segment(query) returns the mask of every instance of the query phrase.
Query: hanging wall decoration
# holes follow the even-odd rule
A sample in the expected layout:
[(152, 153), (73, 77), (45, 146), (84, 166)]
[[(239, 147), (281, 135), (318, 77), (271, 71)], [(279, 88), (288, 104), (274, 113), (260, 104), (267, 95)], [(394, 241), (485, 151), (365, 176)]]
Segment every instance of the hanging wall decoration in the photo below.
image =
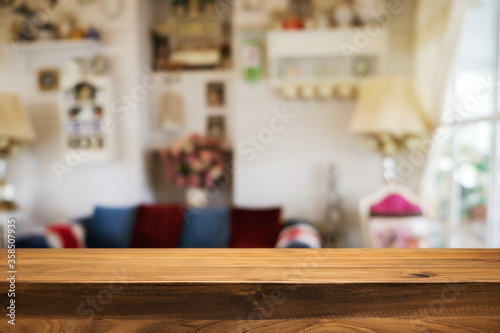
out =
[(208, 117), (207, 122), (207, 137), (219, 140), (224, 143), (224, 141), (226, 136), (225, 121), (225, 117), (220, 115), (212, 115)]
[(46, 92), (57, 91), (59, 88), (59, 70), (57, 69), (41, 69), (38, 73), (38, 87), (41, 92)]
[(172, 93), (166, 93), (161, 99), (160, 108), (158, 112), (158, 116), (157, 123), (160, 129), (166, 132), (179, 132), (183, 129), (184, 125), (184, 103), (182, 98), (180, 95)]
[(64, 132), (64, 136), (63, 145), (66, 152), (76, 151), (83, 158), (84, 162), (99, 162), (111, 160), (114, 155), (114, 128), (115, 126), (110, 109), (112, 94), (111, 84), (109, 78), (102, 76), (98, 77), (90, 75), (84, 75), (66, 84), (63, 90), (62, 103), (62, 117)]
[(225, 88), (224, 83), (220, 82), (209, 82), (207, 85), (207, 105), (210, 107), (223, 107), (225, 104)]

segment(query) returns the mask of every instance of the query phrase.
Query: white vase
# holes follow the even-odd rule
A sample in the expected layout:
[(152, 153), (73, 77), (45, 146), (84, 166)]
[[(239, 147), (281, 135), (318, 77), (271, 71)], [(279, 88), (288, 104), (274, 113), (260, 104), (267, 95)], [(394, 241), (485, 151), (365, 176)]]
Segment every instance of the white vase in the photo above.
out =
[(350, 5), (346, 3), (340, 5), (335, 8), (334, 17), (335, 21), (339, 27), (349, 27), (352, 23), (354, 16), (353, 12)]
[(186, 202), (189, 206), (197, 208), (203, 208), (207, 206), (209, 201), (208, 198), (208, 194), (206, 189), (200, 188), (187, 188), (186, 191)]
[(372, 21), (378, 19), (384, 11), (386, 5), (385, 0), (354, 0), (353, 8), (356, 15), (362, 24), (367, 24)]

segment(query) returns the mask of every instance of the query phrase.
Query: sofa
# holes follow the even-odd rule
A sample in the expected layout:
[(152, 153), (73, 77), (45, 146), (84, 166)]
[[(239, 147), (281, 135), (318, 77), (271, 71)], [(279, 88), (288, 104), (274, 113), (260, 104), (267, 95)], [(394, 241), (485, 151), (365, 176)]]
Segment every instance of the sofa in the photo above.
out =
[(282, 222), (280, 208), (253, 209), (234, 207), (212, 208), (198, 209), (175, 203), (166, 203), (162, 204), (144, 204), (139, 206), (119, 207), (97, 206), (92, 216), (67, 222), (53, 224), (19, 238), (16, 243), (17, 248), (274, 248), (321, 248), (320, 235), (314, 226), (303, 220), (290, 220)]

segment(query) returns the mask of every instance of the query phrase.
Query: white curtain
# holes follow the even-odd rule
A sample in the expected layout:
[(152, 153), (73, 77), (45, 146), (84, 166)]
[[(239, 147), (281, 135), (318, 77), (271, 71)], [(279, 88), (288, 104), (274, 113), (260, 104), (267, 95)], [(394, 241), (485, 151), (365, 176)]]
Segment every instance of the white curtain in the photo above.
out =
[[(417, 11), (415, 21), (415, 84), (423, 107), (424, 117), (431, 129), (435, 129), (439, 126), (444, 107), (450, 76), (453, 72), (459, 44), (467, 12), (472, 8), (480, 4), (483, 0), (419, 0), (417, 4)], [(441, 154), (434, 149), (427, 159), (421, 179), (420, 188), (420, 194), (424, 211), (429, 218), (436, 219), (437, 208), (434, 204), (437, 200), (437, 193), (434, 180), (435, 171), (437, 167), (437, 157)], [(443, 147), (434, 143), (431, 148), (444, 149)]]
[(430, 128), (437, 128), (444, 106), (447, 85), (457, 51), (458, 44), (466, 12), (482, 0), (419, 0), (417, 4), (417, 11), (415, 21), (415, 82), (424, 110), (424, 117)]

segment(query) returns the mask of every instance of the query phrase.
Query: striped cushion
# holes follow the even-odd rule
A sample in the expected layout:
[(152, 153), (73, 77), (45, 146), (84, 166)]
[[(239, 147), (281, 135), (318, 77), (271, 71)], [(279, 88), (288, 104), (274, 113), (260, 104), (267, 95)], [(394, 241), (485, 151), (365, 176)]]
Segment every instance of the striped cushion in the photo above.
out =
[(285, 226), (278, 236), (278, 240), (275, 248), (321, 248), (321, 239), (319, 234), (317, 230), (311, 225), (307, 223), (298, 223)]
[(85, 230), (83, 226), (79, 223), (75, 223), (73, 224), (60, 224), (48, 226), (45, 230), (45, 232), (47, 239), (47, 244), (52, 248), (85, 248)]

